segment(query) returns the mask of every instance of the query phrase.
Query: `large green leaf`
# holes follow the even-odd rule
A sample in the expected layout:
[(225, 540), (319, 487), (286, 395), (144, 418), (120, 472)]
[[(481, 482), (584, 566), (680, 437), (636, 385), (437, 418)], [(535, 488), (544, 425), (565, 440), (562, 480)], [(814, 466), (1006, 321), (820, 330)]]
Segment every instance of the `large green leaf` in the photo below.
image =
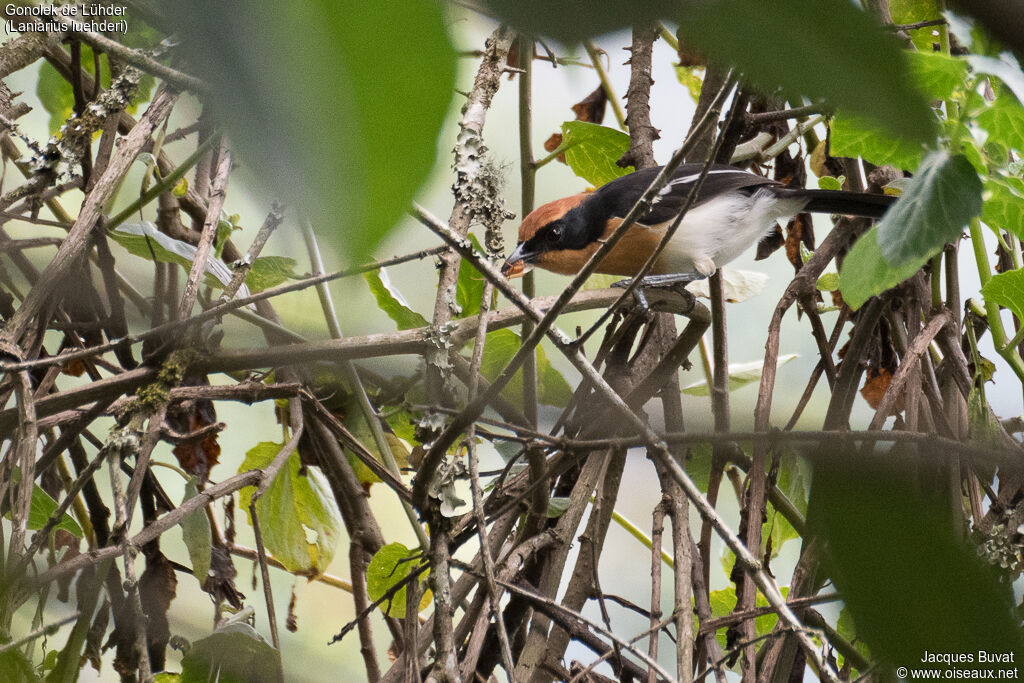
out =
[[(27, 529), (35, 531), (43, 528), (58, 507), (58, 503), (43, 489), (38, 484), (33, 484), (33, 491), (30, 503), (29, 516), (27, 522)], [(79, 538), (83, 537), (83, 532), (79, 525), (68, 513), (64, 513), (60, 521), (54, 526), (53, 530), (62, 529)], [(15, 470), (13, 480), (16, 482), (20, 481), (20, 470)], [(11, 513), (9, 509), (4, 515), (7, 519), (11, 519)]]
[[(727, 617), (735, 608), (738, 602), (735, 591), (735, 587), (731, 586), (721, 590), (713, 591), (708, 595), (713, 618)], [(778, 620), (778, 616), (774, 614), (766, 614), (755, 618), (755, 628), (757, 636), (762, 637), (771, 632)], [(722, 648), (727, 648), (727, 631), (724, 626), (716, 632), (716, 636)], [(756, 598), (756, 607), (769, 607), (767, 599), (758, 591)], [(781, 586), (780, 591), (784, 597), (788, 595), (789, 586)]]
[(840, 272), (840, 291), (844, 300), (854, 311), (871, 297), (879, 294), (891, 288), (915, 274), (920, 267), (926, 262), (928, 257), (915, 261), (908, 262), (898, 267), (892, 267), (885, 260), (878, 242), (878, 227), (874, 226), (857, 240), (843, 262)]
[[(975, 653), (981, 650), (1021, 655), (1023, 645), (1010, 582), (1001, 582), (994, 567), (985, 565), (976, 549), (964, 541), (961, 524), (932, 492), (922, 490), (917, 473), (906, 467), (906, 461), (884, 453), (875, 457), (831, 447), (814, 458), (814, 476), (807, 521), (814, 535), (820, 536), (828, 550), (826, 568), (857, 626), (857, 634), (884, 666), (918, 666), (926, 653)], [(976, 679), (978, 659), (957, 665), (954, 672)]]
[(455, 55), (445, 28), (444, 6), (431, 0), (375, 3), (371, 8), (354, 0), (316, 0), (309, 2), (276, 2), (272, 0), (185, 0), (168, 13), (182, 35), (187, 67), (211, 84), (208, 101), (244, 160), (277, 193), (323, 228), (318, 236), (352, 261), (362, 260), (396, 224), (435, 163), (438, 132), (454, 95)]
[[(403, 581), (419, 564), (420, 550), (411, 550), (401, 543), (392, 543), (382, 547), (373, 557), (367, 567), (367, 593), (371, 600), (376, 601), (384, 597), (387, 592)], [(388, 599), (381, 603), (382, 611), (394, 618), (405, 618), (407, 602), (407, 586), (403, 586)], [(423, 609), (429, 602), (431, 593), (425, 589), (425, 581), (429, 572), (423, 572), (419, 577), (421, 597), (419, 608)]]
[[(464, 259), (460, 263), (457, 280), (456, 300), (461, 310), (460, 317), (476, 316), (480, 310), (482, 295), (485, 288), (485, 279), (471, 263)], [(468, 237), (477, 253), (483, 254), (483, 249), (474, 235), (469, 233)]]
[[(210, 570), (212, 550), (212, 532), (205, 508), (200, 508), (187, 515), (180, 523), (183, 539), (187, 549), (192, 563), (193, 573), (202, 586), (205, 582)], [(186, 484), (182, 503), (198, 494), (197, 478), (192, 476)]]
[(879, 126), (860, 117), (854, 116), (846, 112), (840, 112), (830, 121), (830, 155), (838, 157), (860, 157), (876, 165), (892, 165), (910, 172), (919, 166), (926, 150), (922, 144), (891, 135)]
[(222, 683), (283, 683), (280, 653), (249, 625), (243, 622), (234, 622), (223, 627), (207, 637), (192, 643), (182, 661), (181, 683), (208, 683), (213, 680)]
[(948, 152), (939, 151), (929, 154), (918, 168), (914, 178), (908, 183), (900, 198), (880, 221), (877, 227), (877, 239), (882, 253), (888, 264), (895, 267), (926, 258), (937, 252), (945, 243), (958, 239), (968, 221), (980, 213), (982, 206), (982, 184), (975, 169), (964, 155), (951, 156)]
[(780, 0), (767, 4), (760, 0), (710, 0), (686, 3), (679, 29), (684, 38), (719, 62), (735, 66), (751, 81), (768, 90), (780, 87), (816, 99), (824, 99), (831, 104), (866, 118), (892, 134), (920, 142), (934, 140), (935, 128), (934, 117), (925, 98), (915, 87), (908, 70), (906, 57), (894, 35), (878, 26), (875, 20), (846, 0)]
[(378, 306), (396, 325), (399, 330), (411, 329), (428, 326), (428, 321), (421, 315), (410, 308), (402, 295), (392, 285), (385, 269), (381, 268), (377, 271), (365, 272), (364, 277), (376, 299)]
[(967, 63), (961, 59), (940, 53), (930, 52), (912, 52), (907, 54), (911, 73), (921, 90), (928, 96), (938, 100), (949, 99), (956, 89), (963, 86), (968, 72)]
[(1024, 108), (1010, 93), (1003, 93), (987, 108), (976, 116), (977, 123), (989, 133), (989, 140), (997, 142), (1008, 148), (1024, 151)]
[[(325, 480), (317, 469), (306, 468), (303, 474), (298, 453), (293, 453), (256, 506), (266, 548), (288, 571), (309, 576), (318, 576), (326, 570), (335, 553), (341, 532), (342, 523), (336, 503)], [(268, 467), (281, 448), (281, 443), (261, 442), (248, 451), (239, 472)], [(239, 492), (239, 505), (251, 516), (249, 509), (255, 487), (246, 487)]]
[(246, 276), (245, 281), (251, 293), (256, 293), (283, 284), (286, 280), (298, 278), (294, 270), (296, 263), (295, 259), (281, 256), (264, 256), (254, 260)]
[(678, 12), (677, 0), (589, 0), (585, 3), (563, 0), (484, 0), (485, 5), (516, 28), (525, 29), (530, 33), (550, 36), (569, 43), (618, 29), (646, 24), (661, 18), (675, 18)]
[(994, 304), (1007, 308), (1019, 319), (1024, 320), (1024, 270), (1012, 270), (1007, 272), (995, 275), (982, 287), (981, 291), (987, 303)]
[(1024, 196), (1019, 188), (1011, 181), (990, 177), (985, 183), (985, 199), (982, 209), (982, 220), (993, 229), (1011, 231), (1019, 238), (1024, 239)]
[[(490, 381), (494, 381), (523, 344), (518, 334), (507, 329), (493, 331), (487, 334), (481, 366), (481, 374)], [(565, 406), (573, 394), (571, 388), (562, 376), (549, 362), (543, 349), (539, 345), (536, 349), (538, 381), (538, 397), (541, 403), (549, 405)], [(523, 390), (522, 369), (520, 368), (502, 391), (503, 397), (515, 404), (521, 404), (523, 399)]]
[[(918, 22), (941, 19), (942, 13), (936, 0), (889, 0), (889, 11), (894, 23), (899, 24), (913, 24)], [(932, 34), (938, 30), (935, 25), (907, 31), (918, 50), (925, 52), (931, 52), (934, 44), (938, 42), (938, 38)]]
[(563, 138), (562, 144), (566, 147), (565, 155), (567, 163), (575, 174), (597, 187), (633, 171), (633, 167), (619, 167), (616, 162), (629, 148), (629, 136), (618, 130), (597, 124), (581, 121), (567, 121), (562, 124)]
[[(197, 249), (190, 243), (175, 239), (159, 231), (156, 225), (148, 220), (140, 223), (123, 223), (108, 234), (112, 239), (134, 255), (149, 260), (177, 264), (187, 271), (191, 268)], [(220, 259), (212, 255), (207, 260), (204, 281), (208, 286), (222, 288), (231, 281), (234, 272)]]

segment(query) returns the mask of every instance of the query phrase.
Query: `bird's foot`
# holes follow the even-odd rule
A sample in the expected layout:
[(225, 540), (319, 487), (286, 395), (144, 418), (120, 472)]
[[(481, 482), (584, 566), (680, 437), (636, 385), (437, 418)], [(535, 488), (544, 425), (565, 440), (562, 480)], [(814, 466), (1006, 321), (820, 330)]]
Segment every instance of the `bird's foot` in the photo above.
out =
[[(644, 289), (668, 289), (680, 295), (684, 301), (684, 313), (690, 312), (695, 304), (695, 297), (685, 288), (688, 283), (699, 280), (704, 279), (705, 275), (698, 273), (677, 273), (679, 274), (649, 275), (641, 279), (638, 286), (633, 292), (638, 308), (645, 313), (650, 312), (650, 305), (644, 293)], [(634, 279), (628, 279), (612, 283), (611, 287), (626, 288), (632, 283)]]

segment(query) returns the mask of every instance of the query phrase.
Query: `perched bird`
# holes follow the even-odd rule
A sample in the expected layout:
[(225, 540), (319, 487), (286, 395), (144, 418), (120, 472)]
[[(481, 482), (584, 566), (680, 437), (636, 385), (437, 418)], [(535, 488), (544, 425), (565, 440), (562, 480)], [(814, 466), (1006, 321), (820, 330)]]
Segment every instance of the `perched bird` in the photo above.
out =
[[(717, 164), (711, 168), (689, 211), (649, 272), (655, 277), (642, 284), (660, 284), (668, 280), (689, 281), (706, 277), (772, 232), (778, 221), (806, 211), (843, 214), (879, 218), (896, 198), (887, 195), (785, 187), (780, 182), (732, 167)], [(652, 167), (613, 180), (591, 193), (583, 193), (549, 202), (530, 213), (520, 225), (517, 246), (501, 268), (503, 276), (518, 277), (535, 266), (562, 274), (575, 274), (614, 231), (650, 185), (662, 167)], [(596, 268), (598, 273), (634, 276), (654, 251), (685, 202), (689, 192), (700, 175), (702, 164), (682, 164), (655, 198), (652, 207), (627, 232)]]

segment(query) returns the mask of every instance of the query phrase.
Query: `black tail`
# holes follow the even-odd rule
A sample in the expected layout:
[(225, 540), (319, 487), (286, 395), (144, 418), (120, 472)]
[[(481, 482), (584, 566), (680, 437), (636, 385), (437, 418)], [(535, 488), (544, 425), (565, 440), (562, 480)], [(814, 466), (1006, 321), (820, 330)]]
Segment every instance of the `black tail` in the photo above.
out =
[(774, 194), (781, 198), (804, 198), (809, 201), (803, 211), (812, 212), (853, 215), (874, 218), (881, 218), (888, 208), (896, 201), (896, 197), (881, 194), (849, 192), (833, 190), (789, 188), (773, 188)]

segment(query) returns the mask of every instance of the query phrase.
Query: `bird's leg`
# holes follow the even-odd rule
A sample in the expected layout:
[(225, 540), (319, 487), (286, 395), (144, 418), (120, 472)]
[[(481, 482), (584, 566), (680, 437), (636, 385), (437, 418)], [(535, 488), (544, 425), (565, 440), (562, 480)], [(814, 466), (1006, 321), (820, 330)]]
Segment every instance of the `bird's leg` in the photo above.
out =
[[(669, 289), (676, 292), (684, 299), (686, 311), (691, 311), (695, 303), (694, 296), (685, 288), (688, 283), (705, 278), (705, 275), (698, 273), (676, 273), (678, 274), (648, 275), (641, 279), (634, 293), (638, 307), (645, 312), (650, 310), (649, 302), (643, 292), (646, 289)], [(632, 278), (612, 283), (612, 287), (626, 288), (633, 282)]]

